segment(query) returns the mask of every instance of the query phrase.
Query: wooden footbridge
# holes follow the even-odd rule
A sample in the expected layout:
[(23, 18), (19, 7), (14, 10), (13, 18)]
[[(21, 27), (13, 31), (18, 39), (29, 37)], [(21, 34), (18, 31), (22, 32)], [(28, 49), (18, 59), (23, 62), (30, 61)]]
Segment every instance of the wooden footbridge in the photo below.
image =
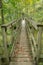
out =
[[(42, 32), (43, 28), (43, 25), (42, 25), (38, 23), (37, 23), (30, 18), (26, 17), (22, 17), (18, 19), (13, 21), (14, 22), (9, 22), (11, 23), (1, 25), (2, 35), (3, 46), (0, 46), (0, 49), (3, 49), (3, 51), (4, 52), (0, 53), (0, 65), (39, 65), (40, 62), (43, 62), (43, 42), (42, 44), (43, 38), (43, 30)], [(9, 40), (9, 35), (10, 37), (10, 43)], [(10, 33), (7, 32), (10, 31)], [(10, 34), (11, 32), (11, 36)], [(10, 47), (10, 51), (9, 49)]]

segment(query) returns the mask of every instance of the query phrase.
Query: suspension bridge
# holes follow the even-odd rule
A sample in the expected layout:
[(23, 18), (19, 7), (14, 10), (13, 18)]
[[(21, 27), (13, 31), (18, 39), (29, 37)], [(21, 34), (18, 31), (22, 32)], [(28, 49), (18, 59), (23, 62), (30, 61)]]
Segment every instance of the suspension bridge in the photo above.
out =
[[(37, 23), (30, 18), (26, 17), (22, 17), (24, 18), (20, 18), (11, 22), (10, 23), (1, 25), (2, 34), (3, 42), (3, 47), (4, 51), (3, 54), (0, 54), (1, 55), (0, 58), (0, 65), (37, 65), (41, 62), (43, 62), (43, 42), (42, 44), (43, 38), (43, 30), (42, 32), (43, 28), (43, 25), (38, 23)], [(11, 37), (10, 41), (12, 46), (10, 50), (10, 52), (8, 48), (9, 48), (10, 44), (8, 44), (8, 35), (7, 31), (10, 30), (11, 32)], [(16, 33), (16, 37), (15, 35)], [(0, 48), (2, 48), (1, 46)]]

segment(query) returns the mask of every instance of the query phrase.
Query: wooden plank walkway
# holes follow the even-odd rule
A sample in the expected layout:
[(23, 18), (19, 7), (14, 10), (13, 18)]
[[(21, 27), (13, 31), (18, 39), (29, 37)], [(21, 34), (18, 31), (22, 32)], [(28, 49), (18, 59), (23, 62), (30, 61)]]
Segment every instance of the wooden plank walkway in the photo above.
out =
[(11, 63), (10, 61), (10, 65), (34, 65), (32, 63), (32, 59), (30, 53), (29, 45), (26, 33), (25, 22), (25, 21), (24, 19), (21, 23), (22, 25), (20, 37), (20, 41), (18, 42), (17, 42), (15, 50), (13, 54), (13, 57)]

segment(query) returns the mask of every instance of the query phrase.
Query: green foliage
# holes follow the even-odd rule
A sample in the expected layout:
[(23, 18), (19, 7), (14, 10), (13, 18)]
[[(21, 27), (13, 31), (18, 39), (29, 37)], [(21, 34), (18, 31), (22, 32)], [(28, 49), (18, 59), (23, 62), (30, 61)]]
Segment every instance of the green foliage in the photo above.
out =
[[(42, 14), (43, 16), (43, 0), (2, 0), (3, 4), (3, 10), (4, 16), (3, 14), (5, 23), (7, 23), (11, 21), (16, 18), (20, 17), (22, 14), (21, 13), (23, 12), (29, 15), (29, 18), (31, 16), (34, 20), (39, 21), (37, 20), (42, 20), (43, 18)], [(0, 16), (0, 23), (1, 21), (1, 14)]]

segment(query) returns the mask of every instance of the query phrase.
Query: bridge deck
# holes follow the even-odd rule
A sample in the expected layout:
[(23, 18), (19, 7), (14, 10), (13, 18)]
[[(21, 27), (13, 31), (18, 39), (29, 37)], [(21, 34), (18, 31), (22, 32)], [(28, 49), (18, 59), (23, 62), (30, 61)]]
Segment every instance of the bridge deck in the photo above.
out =
[(25, 20), (24, 20), (20, 23), (22, 24), (21, 28), (22, 27), (21, 29), (20, 40), (21, 41), (17, 42), (16, 47), (14, 51), (12, 61), (11, 60), (10, 65), (29, 65), (27, 64), (32, 65), (32, 58), (30, 54), (31, 50), (30, 46), (29, 45), (26, 33), (25, 24)]

